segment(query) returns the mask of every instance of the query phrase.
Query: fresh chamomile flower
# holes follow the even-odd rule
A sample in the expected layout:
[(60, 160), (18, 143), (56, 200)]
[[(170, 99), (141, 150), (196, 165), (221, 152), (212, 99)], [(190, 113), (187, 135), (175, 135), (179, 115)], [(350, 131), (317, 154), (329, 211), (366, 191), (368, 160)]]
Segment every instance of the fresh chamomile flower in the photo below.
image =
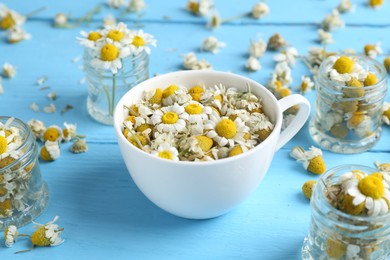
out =
[(27, 122), (28, 125), (36, 138), (37, 139), (42, 139), (44, 134), (46, 130), (45, 124), (41, 121), (39, 120), (33, 119)]
[(318, 38), (320, 43), (324, 45), (334, 43), (334, 41), (332, 37), (332, 34), (329, 32), (324, 30), (324, 29), (321, 28), (317, 30), (318, 34)]
[(83, 153), (88, 151), (88, 147), (86, 141), (82, 139), (77, 138), (74, 142), (70, 148), (70, 151), (73, 153)]
[(251, 13), (252, 18), (257, 19), (261, 19), (269, 14), (270, 10), (269, 6), (264, 2), (257, 2), (253, 7)]
[(139, 13), (146, 8), (146, 4), (145, 4), (144, 0), (130, 0), (128, 7), (128, 10), (131, 12), (135, 13)]
[(53, 161), (59, 158), (60, 154), (60, 149), (59, 144), (57, 141), (51, 142), (53, 141), (46, 141), (43, 147), (41, 148), (40, 152), (40, 156), (43, 160), (48, 161)]
[(300, 89), (301, 93), (305, 93), (309, 92), (313, 89), (314, 85), (314, 83), (311, 79), (311, 77), (303, 75), (301, 78), (301, 82)]
[(3, 66), (2, 71), (2, 75), (7, 78), (11, 78), (15, 77), (16, 73), (16, 69), (13, 65), (9, 63), (5, 63)]
[(81, 31), (80, 33), (82, 37), (77, 37), (75, 38), (79, 41), (80, 45), (93, 49), (96, 46), (97, 42), (104, 40), (103, 35), (98, 31), (90, 31), (89, 33), (84, 31)]
[(151, 154), (160, 158), (161, 158), (174, 161), (178, 161), (179, 159), (178, 154), (179, 156), (179, 154), (176, 148), (171, 145), (167, 143), (162, 143), (164, 144), (159, 145), (158, 149), (151, 152)]
[(211, 107), (202, 105), (202, 104), (196, 101), (190, 101), (184, 105), (185, 112), (188, 114), (188, 122), (190, 123), (201, 124), (206, 120), (208, 119), (213, 110)]
[(179, 86), (175, 85), (171, 85), (169, 86), (163, 90), (162, 95), (162, 104), (165, 106), (169, 106), (175, 104), (173, 103), (177, 103), (180, 105), (184, 104), (191, 100), (191, 96), (187, 93), (187, 89), (184, 87)]
[(125, 23), (121, 22), (120, 23), (107, 26), (105, 26), (104, 30), (101, 31), (103, 37), (110, 39), (115, 42), (119, 43), (123, 46), (124, 46), (128, 45), (131, 41), (129, 37), (130, 31)]
[(274, 50), (272, 51), (278, 50), (286, 46), (287, 44), (287, 43), (283, 37), (278, 33), (274, 33), (269, 39), (267, 44), (267, 48), (270, 50)]
[(220, 48), (222, 48), (226, 46), (226, 43), (222, 42), (219, 41), (216, 37), (210, 36), (206, 38), (205, 38), (202, 44), (201, 50), (203, 51), (207, 51), (212, 53), (215, 54), (219, 52)]
[(60, 236), (61, 232), (65, 229), (60, 227), (56, 224), (53, 223), (59, 219), (57, 215), (53, 220), (43, 225), (33, 222), (37, 224), (35, 232), (32, 234), (31, 239), (33, 246), (57, 246), (63, 243), (64, 241)]
[(257, 58), (259, 58), (263, 56), (267, 48), (267, 44), (264, 40), (260, 40), (256, 41), (252, 40), (250, 41), (249, 52), (249, 56)]
[(151, 145), (152, 149), (156, 149), (161, 145), (164, 143), (166, 143), (172, 146), (175, 146), (175, 142), (176, 142), (175, 138), (175, 134), (174, 134), (170, 132), (165, 132), (161, 133), (156, 131), (154, 134), (154, 140), (153, 140)]
[(280, 53), (274, 56), (274, 60), (277, 62), (287, 62), (288, 65), (295, 66), (296, 59), (299, 55), (299, 54), (296, 48), (292, 47), (288, 47)]
[(16, 26), (21, 27), (19, 26), (23, 25), (26, 20), (26, 17), (8, 8), (3, 4), (0, 4), (0, 29), (7, 30), (8, 30)]
[(292, 149), (292, 150), (290, 154), (291, 157), (295, 159), (299, 162), (302, 163), (304, 168), (309, 171), (316, 174), (321, 174), (325, 172), (326, 170), (326, 166), (322, 156), (322, 151), (318, 148), (311, 146), (308, 151), (306, 151), (301, 147), (297, 146)]
[(178, 133), (186, 131), (186, 120), (188, 120), (188, 115), (185, 111), (185, 108), (176, 103), (172, 104), (174, 105), (164, 107), (154, 112), (151, 118), (152, 123), (156, 126), (157, 131), (162, 132), (167, 132)]
[[(385, 214), (390, 210), (387, 203), (390, 199), (390, 191), (386, 187), (384, 181), (380, 178), (378, 174), (372, 173), (374, 174), (366, 175), (362, 178), (350, 178), (342, 184), (347, 195), (351, 196), (352, 202), (351, 206), (342, 208), (343, 211), (354, 215), (359, 215), (364, 209), (367, 209), (367, 216), (376, 216)], [(353, 210), (357, 208), (360, 210)]]
[(345, 26), (344, 20), (343, 22), (340, 17), (339, 12), (337, 9), (334, 9), (331, 13), (326, 16), (325, 17), (321, 23), (321, 28), (325, 30), (326, 31), (331, 31), (337, 28), (340, 28)]
[(55, 27), (66, 27), (67, 25), (68, 20), (67, 16), (63, 13), (57, 13), (54, 18), (54, 19), (53, 23)]
[(44, 142), (48, 141), (55, 142), (61, 142), (63, 138), (62, 131), (62, 130), (59, 126), (55, 125), (50, 125), (45, 131), (43, 135), (43, 137), (42, 141)]
[(382, 110), (382, 120), (386, 125), (390, 125), (390, 103), (386, 102), (384, 102)]
[(206, 121), (205, 126), (205, 130), (209, 130), (207, 133), (207, 137), (212, 138), (218, 145), (222, 146), (226, 146), (233, 147), (236, 143), (241, 144), (245, 143), (244, 134), (249, 131), (249, 127), (245, 125), (245, 124), (241, 119), (237, 117), (234, 121), (226, 117), (221, 117), (214, 113), (210, 115), (210, 120)]
[(27, 33), (24, 29), (18, 26), (15, 26), (8, 30), (8, 42), (11, 43), (17, 43), (21, 41), (30, 39), (31, 38), (31, 34)]
[(144, 33), (142, 29), (138, 31), (134, 31), (130, 32), (129, 37), (129, 39), (130, 45), (129, 45), (131, 53), (134, 55), (138, 55), (140, 53), (144, 51), (148, 54), (150, 54), (151, 50), (149, 46), (153, 46), (156, 47), (157, 45), (156, 46), (157, 41), (155, 40), (153, 35), (146, 33)]
[(64, 123), (64, 129), (62, 131), (63, 140), (66, 142), (70, 141), (75, 138), (77, 137), (77, 135), (76, 131), (77, 125), (75, 124), (69, 124), (65, 122)]
[(364, 51), (365, 55), (370, 57), (374, 59), (379, 55), (383, 53), (383, 51), (381, 47), (381, 43), (379, 42), (375, 44), (368, 44), (364, 46)]
[(251, 72), (257, 71), (261, 69), (261, 65), (259, 60), (257, 58), (253, 57), (249, 57), (246, 62), (245, 66), (248, 71), (253, 71)]
[(214, 5), (212, 1), (210, 0), (198, 0), (200, 1), (192, 0), (188, 0), (186, 7), (187, 10), (191, 13), (195, 15), (202, 16), (208, 16), (211, 10)]
[(124, 6), (125, 6), (125, 1), (123, 0), (108, 0), (107, 2), (108, 6), (112, 8), (116, 8), (116, 9), (121, 7)]
[(345, 13), (353, 11), (354, 7), (352, 4), (350, 0), (341, 0), (338, 6), (337, 5), (337, 10), (341, 13)]
[(121, 44), (109, 38), (106, 38), (105, 41), (99, 42), (97, 47), (94, 51), (94, 57), (91, 62), (91, 66), (97, 69), (110, 70), (115, 75), (118, 71), (118, 70), (122, 68), (122, 63), (121, 59), (127, 57), (131, 54), (129, 47), (120, 46)]
[(247, 124), (250, 128), (252, 133), (255, 133), (258, 137), (259, 140), (263, 141), (271, 134), (274, 127), (274, 126), (266, 115), (262, 113), (257, 113), (257, 112), (251, 114), (249, 120)]

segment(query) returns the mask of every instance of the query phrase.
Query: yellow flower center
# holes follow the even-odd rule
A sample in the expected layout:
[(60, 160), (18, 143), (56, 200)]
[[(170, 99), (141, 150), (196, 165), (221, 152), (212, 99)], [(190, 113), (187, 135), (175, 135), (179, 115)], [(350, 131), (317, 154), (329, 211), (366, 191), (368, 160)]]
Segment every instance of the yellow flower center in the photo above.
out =
[(136, 129), (135, 127), (136, 132), (140, 132), (141, 133), (148, 129), (149, 129), (153, 128), (148, 124), (143, 124), (139, 125)]
[(163, 91), (159, 88), (158, 87), (155, 91), (154, 95), (150, 98), (149, 102), (152, 104), (159, 104), (159, 106), (162, 102)]
[(15, 22), (10, 13), (8, 13), (0, 23), (0, 27), (5, 30), (7, 30), (11, 28), (15, 25)]
[(163, 151), (162, 151), (158, 153), (158, 157), (166, 159), (171, 160), (173, 159), (173, 155), (169, 150), (165, 150)]
[[(0, 160), (0, 169), (5, 167), (9, 165), (15, 161), (15, 159), (9, 156), (6, 157)], [(2, 178), (1, 175), (0, 177), (1, 177), (0, 180), (1, 182)]]
[(112, 44), (106, 44), (106, 45), (102, 47), (101, 52), (101, 59), (104, 61), (112, 61), (118, 58), (119, 55), (119, 51), (117, 47)]
[(243, 153), (243, 151), (240, 145), (238, 145), (234, 146), (229, 152), (229, 155), (227, 156), (232, 157)]
[(12, 207), (12, 203), (10, 199), (6, 199), (2, 202), (0, 202), (0, 215), (5, 216), (9, 215), (9, 211), (10, 211)]
[(379, 199), (384, 196), (385, 190), (384, 185), (381, 179), (375, 176), (370, 175), (365, 177), (359, 182), (358, 187), (361, 193), (365, 195), (374, 199)]
[(352, 59), (346, 56), (341, 56), (341, 57), (337, 59), (333, 66), (333, 67), (337, 72), (342, 74), (346, 73), (350, 73), (353, 71), (354, 63)]
[(368, 74), (364, 81), (364, 86), (371, 86), (376, 84), (377, 83), (377, 79), (375, 74), (371, 73), (368, 73)]
[(326, 166), (324, 161), (322, 157), (323, 156), (317, 156), (313, 158), (309, 161), (309, 164), (307, 170), (315, 174), (321, 174), (325, 172), (326, 170)]
[(276, 90), (280, 90), (278, 89), (282, 88), (282, 83), (278, 80), (277, 79), (274, 83)]
[(187, 5), (187, 9), (194, 14), (198, 14), (199, 12), (199, 3), (195, 2), (189, 1)]
[(69, 135), (69, 131), (66, 127), (64, 130), (63, 128), (63, 135), (66, 139)]
[(2, 136), (0, 136), (0, 154), (6, 153), (5, 152), (7, 148), (8, 144), (8, 143), (6, 138)]
[(44, 136), (43, 135), (45, 141), (50, 141), (54, 142), (55, 141), (59, 138), (60, 134), (58, 130), (59, 129), (57, 129), (53, 127), (50, 127), (45, 131)]
[(385, 58), (383, 63), (387, 71), (390, 72), (390, 56), (386, 58)]
[(237, 131), (235, 123), (232, 120), (228, 119), (222, 119), (216, 126), (215, 130), (219, 136), (227, 138), (232, 138), (236, 135)]
[(190, 104), (185, 107), (185, 111), (189, 114), (193, 115), (196, 114), (201, 114), (203, 112), (203, 108), (198, 104)]
[(147, 139), (144, 135), (137, 133), (136, 132), (135, 137), (132, 135), (127, 134), (128, 138), (127, 138), (129, 142), (138, 148), (142, 148), (138, 145), (137, 139), (139, 141), (142, 146), (146, 145), (148, 144), (148, 140)]
[(134, 104), (130, 106), (130, 109), (129, 114), (132, 116), (138, 116), (139, 114), (139, 109), (137, 105), (135, 104)]
[(315, 186), (317, 183), (317, 181), (315, 180), (309, 180), (304, 183), (302, 187), (302, 191), (306, 198), (310, 200)]
[(48, 246), (51, 244), (50, 239), (46, 237), (46, 230), (45, 226), (42, 226), (39, 228), (32, 234), (31, 239), (33, 245), (38, 246)]
[(383, 174), (379, 172), (375, 172), (369, 175), (377, 178), (381, 180), (382, 182), (383, 178)]
[(206, 136), (198, 136), (194, 137), (196, 138), (198, 142), (198, 146), (202, 149), (203, 152), (206, 152), (210, 150), (213, 144), (213, 140), (210, 138)]
[(383, 0), (369, 0), (369, 5), (372, 7), (377, 7), (382, 5), (383, 4)]
[(270, 129), (262, 129), (256, 132), (256, 135), (257, 133), (259, 139), (262, 141), (263, 141), (271, 134), (272, 130)]
[(280, 88), (278, 91), (278, 92), (281, 97), (281, 98), (291, 95), (291, 90), (288, 88), (282, 87), (284, 88)]
[(370, 51), (375, 50), (375, 46), (371, 44), (368, 44), (364, 46), (364, 50), (365, 54), (366, 55), (368, 56)]
[(189, 90), (188, 92), (191, 96), (193, 100), (200, 102), (202, 94), (203, 94), (204, 90), (202, 87), (199, 86), (195, 86), (190, 89)]
[(53, 159), (48, 151), (45, 146), (43, 146), (40, 151), (40, 155), (43, 160), (48, 161), (52, 161)]
[(358, 79), (353, 77), (353, 78), (350, 79), (347, 83), (348, 86), (357, 87), (362, 87), (363, 85)]
[(222, 103), (222, 99), (223, 101), (222, 96), (223, 95), (217, 95), (213, 98), (216, 100), (217, 100), (221, 101), (219, 102)]
[(101, 37), (102, 39), (102, 35), (100, 33), (96, 32), (90, 32), (88, 36), (88, 40), (92, 41), (96, 41), (100, 39)]
[(303, 92), (307, 90), (307, 88), (308, 84), (306, 82), (302, 82), (301, 85), (301, 91), (303, 91)]
[(124, 38), (124, 34), (118, 30), (114, 30), (110, 31), (107, 35), (107, 38), (109, 38), (113, 40), (114, 41), (120, 41)]
[(142, 37), (135, 35), (137, 36), (134, 36), (132, 43), (134, 46), (139, 47), (143, 46), (145, 45), (145, 41)]
[(178, 88), (176, 85), (171, 85), (165, 89), (164, 90), (162, 96), (164, 98), (166, 98), (170, 96), (175, 93), (176, 90), (177, 92)]
[(165, 113), (162, 117), (162, 122), (165, 124), (174, 124), (178, 121), (179, 117), (177, 113), (173, 112), (169, 112)]

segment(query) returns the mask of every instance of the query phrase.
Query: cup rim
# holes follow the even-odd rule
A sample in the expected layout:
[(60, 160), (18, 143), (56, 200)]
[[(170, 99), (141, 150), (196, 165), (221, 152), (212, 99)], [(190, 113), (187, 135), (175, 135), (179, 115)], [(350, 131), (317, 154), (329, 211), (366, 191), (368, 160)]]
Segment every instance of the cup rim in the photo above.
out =
[[(146, 80), (135, 86), (123, 95), (116, 106), (114, 113), (114, 128), (119, 142), (124, 142), (129, 149), (138, 153), (144, 154), (146, 156), (164, 163), (180, 165), (187, 165), (202, 166), (213, 165), (235, 161), (252, 154), (263, 148), (267, 143), (271, 142), (271, 138), (276, 138), (280, 133), (283, 115), (277, 99), (265, 86), (251, 79), (234, 73), (213, 70), (211, 71), (179, 71), (162, 74)], [(268, 99), (271, 99), (275, 105), (276, 113), (276, 119), (274, 123), (274, 128), (270, 135), (263, 141), (251, 149), (241, 154), (231, 157), (209, 161), (203, 161), (199, 162), (195, 161), (173, 161), (157, 157), (140, 149), (129, 143), (122, 133), (121, 129), (121, 125), (123, 121), (122, 115), (123, 111), (123, 104), (131, 98), (128, 97), (132, 96), (132, 93), (147, 86), (159, 81), (160, 79), (169, 77), (190, 75), (191, 74), (199, 75), (199, 77), (206, 77), (218, 75), (219, 76), (230, 77), (234, 77), (239, 79), (245, 81), (252, 86), (262, 89)]]

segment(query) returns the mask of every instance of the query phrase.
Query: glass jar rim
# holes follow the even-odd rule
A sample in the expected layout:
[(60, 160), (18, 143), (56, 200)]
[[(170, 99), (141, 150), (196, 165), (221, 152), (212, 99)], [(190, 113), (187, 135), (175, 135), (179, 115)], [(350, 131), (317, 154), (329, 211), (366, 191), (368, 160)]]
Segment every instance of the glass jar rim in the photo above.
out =
[[(364, 86), (365, 91), (366, 90), (371, 90), (377, 88), (377, 87), (382, 85), (387, 79), (387, 72), (384, 66), (378, 61), (377, 60), (367, 56), (360, 54), (345, 54), (341, 55), (344, 56), (361, 59), (368, 61), (368, 62), (373, 64), (376, 68), (378, 68), (377, 72), (378, 72), (379, 79), (376, 84), (368, 86)], [(350, 86), (346, 86), (332, 80), (327, 76), (327, 72), (325, 70), (328, 64), (331, 60), (334, 55), (327, 57), (321, 64), (318, 71), (317, 75), (327, 83), (334, 85), (340, 88), (341, 90), (346, 89), (353, 89), (356, 87)]]

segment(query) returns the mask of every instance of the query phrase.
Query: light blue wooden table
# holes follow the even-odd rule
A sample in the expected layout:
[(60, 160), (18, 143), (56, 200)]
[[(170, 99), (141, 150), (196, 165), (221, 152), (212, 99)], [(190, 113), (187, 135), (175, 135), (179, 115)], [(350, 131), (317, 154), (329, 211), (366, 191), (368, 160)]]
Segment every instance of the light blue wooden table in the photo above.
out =
[[(76, 155), (68, 152), (69, 144), (63, 144), (61, 157), (57, 161), (49, 163), (41, 162), (41, 172), (50, 189), (50, 199), (48, 208), (36, 221), (44, 223), (59, 215), (59, 224), (65, 228), (63, 235), (66, 241), (59, 247), (35, 249), (31, 252), (19, 255), (13, 253), (30, 247), (28, 240), (22, 238), (10, 249), (0, 246), (0, 259), (121, 259), (300, 259), (301, 244), (308, 230), (310, 219), (310, 208), (308, 202), (301, 193), (301, 186), (306, 180), (319, 178), (304, 171), (302, 167), (288, 156), (290, 149), (297, 144), (307, 148), (313, 144), (306, 125), (295, 138), (277, 153), (267, 175), (256, 191), (236, 209), (225, 215), (214, 219), (199, 221), (178, 218), (163, 211), (150, 202), (137, 188), (128, 173), (120, 154), (113, 128), (96, 123), (88, 115), (86, 109), (87, 86), (78, 84), (84, 73), (78, 69), (79, 63), (73, 63), (72, 59), (83, 54), (75, 39), (80, 30), (91, 30), (100, 26), (104, 15), (111, 13), (115, 16), (120, 12), (104, 7), (101, 14), (96, 16), (91, 24), (72, 29), (56, 29), (51, 26), (54, 15), (59, 12), (69, 13), (78, 18), (100, 2), (91, 0), (75, 1), (39, 1), (5, 0), (5, 4), (23, 14), (42, 6), (48, 6), (47, 10), (31, 18), (24, 27), (34, 37), (30, 40), (14, 45), (5, 43), (5, 33), (0, 31), (0, 65), (7, 61), (17, 66), (17, 76), (11, 80), (3, 80), (4, 92), (0, 97), (0, 114), (17, 117), (25, 121), (35, 118), (42, 120), (47, 124), (77, 123), (79, 133), (86, 134), (89, 147), (88, 153)], [(205, 27), (206, 20), (189, 14), (183, 9), (187, 1), (164, 1), (150, 0), (145, 14), (140, 21), (146, 31), (158, 38), (158, 47), (152, 50), (150, 75), (180, 70), (182, 62), (180, 55), (192, 51), (211, 62), (216, 70), (231, 71), (251, 78), (263, 84), (267, 82), (274, 65), (272, 58), (274, 53), (268, 52), (261, 60), (263, 69), (254, 73), (247, 73), (244, 68), (250, 39), (262, 36), (265, 40), (274, 33), (278, 32), (304, 55), (310, 46), (316, 45), (318, 22), (337, 5), (338, 1), (305, 0), (297, 1), (268, 1), (271, 9), (270, 15), (260, 21), (244, 18), (224, 25), (215, 31), (211, 31)], [(330, 50), (353, 48), (361, 52), (365, 44), (381, 41), (385, 54), (390, 55), (390, 41), (389, 24), (390, 2), (377, 11), (367, 8), (364, 0), (354, 1), (356, 12), (342, 15), (348, 26), (333, 33), (336, 43), (330, 46)], [(323, 152), (328, 168), (347, 163), (358, 163), (372, 167), (374, 160), (390, 162), (390, 127), (384, 127), (382, 139), (371, 151), (354, 155), (343, 155)], [(49, 76), (47, 83), (59, 96), (55, 104), (60, 111), (67, 103), (75, 107), (62, 116), (59, 111), (53, 114), (35, 113), (28, 106), (34, 101), (42, 108), (50, 103), (46, 96), (49, 91), (40, 91), (35, 81), (43, 75)], [(216, 7), (222, 17), (229, 17), (249, 11), (256, 1), (216, 0)], [(213, 35), (228, 45), (217, 55), (198, 52), (204, 38)], [(310, 73), (299, 61), (293, 72), (295, 86), (299, 86), (301, 75)], [(20, 232), (29, 233), (33, 231), (33, 223), (22, 228)], [(306, 95), (314, 106), (315, 91)], [(130, 27), (134, 24), (131, 15), (126, 20)]]

